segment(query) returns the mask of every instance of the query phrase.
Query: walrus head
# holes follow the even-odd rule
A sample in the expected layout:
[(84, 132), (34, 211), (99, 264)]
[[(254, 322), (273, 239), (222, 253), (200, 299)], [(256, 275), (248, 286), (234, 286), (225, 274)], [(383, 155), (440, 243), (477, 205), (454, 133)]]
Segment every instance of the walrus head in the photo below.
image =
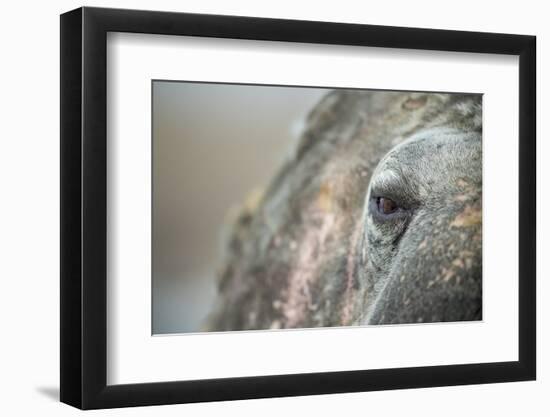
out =
[(294, 154), (286, 161), (260, 198), (251, 206), (246, 204), (231, 226), (219, 275), (218, 298), (205, 326), (209, 331), (296, 328), (392, 323), (404, 323), (476, 320), (481, 318), (481, 147), (482, 97), (478, 94), (446, 94), (415, 92), (336, 90), (326, 95), (311, 112)]
[(482, 188), (481, 133), (447, 128), (435, 128), (419, 132), (394, 148), (380, 161), (371, 178), (364, 206), (364, 230), (359, 249), (361, 267), (357, 270), (368, 284), (367, 292), (372, 301), (363, 320), (368, 324), (452, 321), (481, 319), (481, 214)]

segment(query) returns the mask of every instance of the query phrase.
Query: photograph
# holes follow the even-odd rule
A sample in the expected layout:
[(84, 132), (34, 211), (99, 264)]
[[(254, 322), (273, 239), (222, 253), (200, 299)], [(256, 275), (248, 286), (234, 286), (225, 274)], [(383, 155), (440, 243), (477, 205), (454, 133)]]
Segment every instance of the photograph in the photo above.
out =
[(152, 109), (152, 217), (151, 234), (152, 336), (205, 332), (256, 331), (378, 325), (400, 325), (483, 320), (482, 227), (482, 93), (379, 90), (276, 85), (242, 84), (155, 79), (151, 81)]
[[(43, 346), (31, 367), (15, 366), (8, 380), (25, 380), (36, 386), (34, 395), (11, 396), (14, 406), (52, 398), (80, 410), (132, 407), (139, 414), (163, 412), (173, 416), (182, 410), (243, 415), (271, 414), (276, 415), (367, 409), (373, 413), (438, 415), (451, 404), (456, 415), (493, 412), (537, 415), (546, 388), (540, 381), (540, 345), (547, 335), (539, 329), (547, 304), (538, 302), (537, 272), (544, 263), (539, 241), (542, 206), (538, 122), (540, 39), (547, 31), (543, 17), (524, 6), (495, 13), (490, 6), (462, 7), (445, 14), (402, 1), (397, 14), (395, 5), (335, 6), (332, 11), (293, 4), (285, 13), (229, 5), (152, 11), (150, 5), (91, 6), (63, 6), (55, 32), (45, 12), (32, 21), (42, 34), (28, 33), (27, 53), (17, 71), (30, 74), (45, 52), (57, 62), (39, 68), (57, 82), (34, 83), (45, 112), (35, 112), (38, 119), (29, 124), (28, 98), (15, 81), (13, 105), (23, 110), (9, 144), (21, 145), (27, 159), (9, 168), (8, 183), (23, 175), (29, 181), (11, 201), (18, 212), (27, 213), (22, 223), (7, 215), (26, 257), (16, 260), (11, 276), (31, 265), (38, 280), (11, 279), (24, 287), (9, 294), (31, 294), (30, 304), (55, 309), (10, 307), (11, 314), (27, 316), (25, 322), (10, 320), (28, 336), (13, 346)], [(45, 169), (29, 170), (40, 165), (58, 167), (51, 207), (55, 222), (43, 213)], [(47, 227), (59, 224), (57, 249), (49, 236), (41, 245), (21, 227), (37, 221)], [(55, 285), (44, 285), (45, 247), (59, 269)], [(49, 123), (60, 131), (56, 147), (47, 146), (42, 132)], [(59, 53), (48, 50), (43, 42), (48, 32)], [(29, 152), (29, 138), (37, 138), (35, 152)]]

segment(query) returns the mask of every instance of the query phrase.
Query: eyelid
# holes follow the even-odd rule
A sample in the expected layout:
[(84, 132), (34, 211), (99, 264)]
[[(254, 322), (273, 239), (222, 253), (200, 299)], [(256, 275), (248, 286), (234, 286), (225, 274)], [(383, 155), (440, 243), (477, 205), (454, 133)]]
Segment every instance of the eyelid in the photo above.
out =
[(400, 205), (403, 199), (402, 194), (397, 191), (403, 188), (403, 182), (399, 174), (392, 170), (386, 170), (375, 175), (371, 184), (371, 196), (378, 198), (382, 197), (391, 199)]
[(391, 199), (401, 208), (405, 210), (409, 210), (413, 209), (420, 204), (415, 193), (406, 190), (412, 186), (406, 178), (394, 171), (389, 169), (377, 174), (376, 174), (371, 183), (370, 194), (371, 198), (380, 198), (382, 197)]

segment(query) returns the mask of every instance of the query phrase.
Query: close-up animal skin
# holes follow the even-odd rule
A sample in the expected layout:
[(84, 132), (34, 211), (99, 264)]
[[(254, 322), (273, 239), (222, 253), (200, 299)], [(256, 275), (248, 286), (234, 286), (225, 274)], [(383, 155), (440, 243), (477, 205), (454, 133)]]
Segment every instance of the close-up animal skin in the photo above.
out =
[(266, 189), (247, 201), (228, 227), (223, 258), (219, 268), (218, 297), (203, 329), (209, 331), (252, 330), (360, 325), (482, 320), (482, 95), (352, 90), (333, 90), (308, 115), (305, 129), (292, 154)]

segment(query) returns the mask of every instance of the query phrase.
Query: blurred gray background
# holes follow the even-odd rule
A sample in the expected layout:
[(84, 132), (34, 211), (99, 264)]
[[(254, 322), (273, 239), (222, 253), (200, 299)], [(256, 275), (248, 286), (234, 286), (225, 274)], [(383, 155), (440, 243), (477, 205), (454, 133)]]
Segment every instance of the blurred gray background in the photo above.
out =
[(153, 81), (153, 184), (152, 277), (153, 309), (152, 314), (153, 334), (179, 333), (199, 331), (201, 324), (211, 308), (215, 298), (216, 269), (221, 251), (221, 234), (229, 212), (239, 207), (250, 193), (265, 187), (284, 160), (291, 152), (300, 132), (303, 121), (311, 109), (328, 90), (315, 88), (223, 84), (164, 81)]

